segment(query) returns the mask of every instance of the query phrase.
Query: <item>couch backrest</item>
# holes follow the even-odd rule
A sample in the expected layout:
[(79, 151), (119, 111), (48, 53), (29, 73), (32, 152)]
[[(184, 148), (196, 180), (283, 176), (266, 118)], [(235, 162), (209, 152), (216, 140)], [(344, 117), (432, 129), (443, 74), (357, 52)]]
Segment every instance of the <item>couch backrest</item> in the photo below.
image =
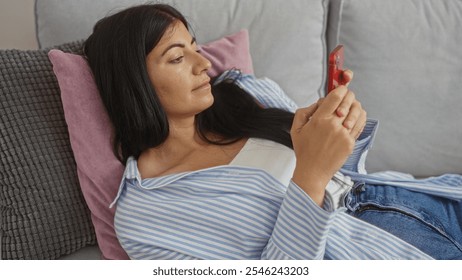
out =
[[(176, 7), (188, 17), (196, 33), (199, 43), (204, 43), (245, 28), (249, 29), (251, 54), (256, 75), (270, 77), (280, 84), (299, 105), (309, 104), (324, 94), (326, 55), (337, 43), (345, 46), (346, 66), (355, 72), (355, 78), (351, 86), (368, 112), (369, 117), (380, 119), (380, 127), (376, 142), (369, 155), (367, 165), (369, 171), (396, 170), (407, 172), (417, 176), (427, 176), (450, 172), (462, 174), (462, 126), (458, 120), (462, 118), (462, 110), (457, 109), (462, 102), (462, 95), (458, 93), (458, 84), (462, 70), (462, 53), (458, 50), (462, 42), (462, 32), (457, 30), (462, 24), (462, 0), (435, 1), (429, 0), (322, 0), (251, 0), (164, 0)], [(36, 0), (37, 36), (41, 48), (87, 37), (96, 21), (107, 14), (131, 5), (145, 2), (137, 0), (106, 0), (102, 1), (86, 0)]]
[[(191, 24), (199, 43), (204, 43), (238, 31), (244, 28), (249, 30), (251, 54), (256, 75), (269, 77), (278, 82), (300, 106), (314, 102), (323, 91), (325, 46), (324, 35), (325, 23), (327, 19), (327, 1), (311, 0), (293, 0), (289, 1), (273, 0), (254, 0), (250, 1), (230, 0), (165, 0), (159, 2), (171, 4), (185, 14)], [(97, 20), (111, 13), (132, 5), (147, 2), (138, 0), (106, 0), (102, 1), (86, 0), (75, 1), (71, 0), (36, 0), (36, 11), (37, 37), (41, 48), (49, 47), (66, 42), (86, 38), (90, 33)]]
[(331, 0), (328, 30), (328, 48), (332, 49), (336, 44), (343, 44), (345, 48), (346, 66), (354, 70), (355, 78), (350, 87), (356, 94), (368, 112), (368, 117), (380, 119), (380, 127), (374, 146), (369, 155), (367, 165), (369, 171), (387, 170), (392, 169), (406, 172), (419, 176), (437, 175), (443, 173), (462, 173), (462, 118), (460, 84), (462, 73), (462, 53), (460, 49), (462, 42), (462, 1), (458, 0), (435, 1), (431, 0)]

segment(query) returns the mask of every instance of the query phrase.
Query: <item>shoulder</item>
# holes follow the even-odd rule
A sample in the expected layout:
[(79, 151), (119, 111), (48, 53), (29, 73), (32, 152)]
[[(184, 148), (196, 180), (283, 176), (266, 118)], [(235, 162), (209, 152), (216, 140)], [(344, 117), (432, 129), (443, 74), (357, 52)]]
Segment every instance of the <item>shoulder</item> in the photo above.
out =
[(215, 84), (228, 81), (234, 83), (251, 95), (261, 104), (265, 107), (270, 108), (280, 108), (285, 110), (294, 112), (299, 107), (291, 98), (286, 95), (284, 91), (277, 82), (267, 77), (258, 78), (254, 75), (241, 73), (240, 71), (233, 69), (224, 72), (216, 79)]
[(214, 85), (223, 82), (232, 82), (244, 87), (250, 87), (248, 88), (254, 87), (277, 88), (278, 90), (282, 90), (276, 82), (269, 78), (265, 77), (259, 78), (252, 74), (245, 74), (240, 71), (235, 69), (231, 69), (224, 72), (215, 79)]

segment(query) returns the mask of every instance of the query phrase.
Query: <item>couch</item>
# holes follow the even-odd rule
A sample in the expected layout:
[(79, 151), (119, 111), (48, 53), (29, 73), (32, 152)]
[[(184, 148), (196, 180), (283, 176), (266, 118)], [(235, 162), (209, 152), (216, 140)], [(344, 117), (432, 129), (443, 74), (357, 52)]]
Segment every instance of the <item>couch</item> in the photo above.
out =
[[(371, 118), (379, 119), (380, 127), (366, 164), (368, 172), (396, 170), (418, 177), (436, 176), (445, 173), (462, 173), (462, 97), (458, 84), (462, 75), (462, 33), (458, 30), (462, 23), (462, 0), (434, 1), (428, 0), (210, 0), (162, 0), (176, 7), (186, 15), (199, 43), (205, 44), (246, 29), (251, 65), (250, 71), (260, 77), (266, 76), (276, 81), (301, 107), (314, 102), (325, 94), (327, 53), (340, 43), (345, 46), (345, 66), (353, 70), (356, 76), (350, 86)], [(95, 138), (92, 133), (111, 133), (101, 128), (89, 126), (83, 141), (77, 143), (74, 128), (84, 129), (91, 120), (85, 120), (86, 109), (75, 106), (69, 109), (79, 98), (70, 101), (62, 96), (62, 81), (55, 76), (58, 65), (50, 61), (48, 55), (53, 48), (77, 55), (82, 54), (82, 40), (88, 36), (96, 20), (123, 7), (146, 2), (134, 0), (36, 0), (35, 10), (38, 50), (0, 50), (0, 209), (1, 259), (108, 259), (125, 258), (120, 254), (114, 253), (117, 248), (109, 217), (113, 212), (100, 205), (110, 203), (113, 193), (87, 188), (100, 184), (90, 177), (82, 164), (89, 155), (79, 154), (76, 147), (90, 145)], [(91, 169), (111, 170), (120, 168), (103, 163)]]

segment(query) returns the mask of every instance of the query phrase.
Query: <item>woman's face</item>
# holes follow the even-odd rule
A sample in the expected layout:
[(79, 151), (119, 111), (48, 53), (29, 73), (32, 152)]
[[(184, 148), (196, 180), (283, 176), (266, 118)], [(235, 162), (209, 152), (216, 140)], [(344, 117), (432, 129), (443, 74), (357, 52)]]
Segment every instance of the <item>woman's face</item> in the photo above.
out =
[(211, 93), (210, 79), (206, 72), (211, 67), (211, 63), (198, 52), (198, 47), (194, 39), (181, 21), (177, 21), (168, 28), (159, 42), (147, 56), (147, 70), (152, 84), (169, 119), (182, 118), (194, 116), (209, 107), (213, 104), (213, 97)]

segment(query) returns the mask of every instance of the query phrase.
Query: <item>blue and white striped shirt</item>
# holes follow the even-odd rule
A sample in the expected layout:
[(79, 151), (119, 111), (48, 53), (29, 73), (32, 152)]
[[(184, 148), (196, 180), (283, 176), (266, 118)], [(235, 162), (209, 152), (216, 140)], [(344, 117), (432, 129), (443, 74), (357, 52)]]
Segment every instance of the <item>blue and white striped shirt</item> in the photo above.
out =
[[(290, 179), (295, 164), (293, 151), (269, 140), (249, 139), (237, 157), (228, 165), (146, 179), (141, 179), (136, 160), (132, 157), (128, 160), (118, 194), (113, 204), (117, 204), (115, 219), (115, 229), (121, 245), (132, 259), (351, 259), (426, 259), (430, 257), (413, 246), (378, 228), (345, 213), (345, 208), (336, 208), (327, 195), (322, 209)], [(462, 176), (452, 174), (421, 180), (417, 180), (405, 174), (394, 172), (367, 174), (364, 167), (365, 156), (374, 138), (377, 122), (370, 120), (357, 142), (354, 151), (340, 172), (353, 180), (374, 184), (389, 184), (458, 200), (462, 199)], [(241, 75), (236, 71), (230, 71), (226, 75), (236, 78), (235, 82), (265, 106), (282, 108), (292, 111), (297, 109), (296, 104), (288, 98), (276, 83), (268, 79), (258, 79), (249, 75)]]

